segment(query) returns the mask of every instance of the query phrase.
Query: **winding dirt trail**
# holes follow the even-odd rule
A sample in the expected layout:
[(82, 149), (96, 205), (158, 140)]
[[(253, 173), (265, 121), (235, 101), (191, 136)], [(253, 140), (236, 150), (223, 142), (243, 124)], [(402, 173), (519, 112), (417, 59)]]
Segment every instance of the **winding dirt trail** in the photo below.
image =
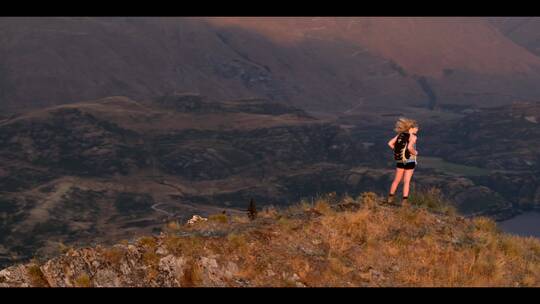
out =
[(167, 203), (157, 203), (151, 206), (151, 207), (154, 211), (162, 213), (168, 216), (172, 217), (175, 215), (165, 210), (161, 209), (158, 208), (159, 205), (163, 205)]

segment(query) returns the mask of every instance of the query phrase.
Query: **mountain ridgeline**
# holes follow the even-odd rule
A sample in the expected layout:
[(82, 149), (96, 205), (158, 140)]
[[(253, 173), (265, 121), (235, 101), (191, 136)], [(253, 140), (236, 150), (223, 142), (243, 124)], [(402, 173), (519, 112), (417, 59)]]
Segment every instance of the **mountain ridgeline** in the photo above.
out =
[[(361, 105), (414, 106), (433, 107), (434, 100), (441, 105), (503, 105), (519, 99), (539, 99), (540, 90), (536, 84), (540, 78), (540, 59), (535, 52), (534, 37), (523, 37), (523, 31), (511, 31), (511, 25), (503, 20), (484, 18), (407, 18), (330, 17), (320, 18), (299, 17), (293, 18), (193, 18), (109, 17), (7, 18), (0, 18), (0, 103), (2, 113), (40, 108), (47, 106), (120, 95), (137, 100), (147, 100), (176, 91), (191, 91), (221, 100), (256, 97), (284, 103), (310, 110), (329, 111), (344, 111)], [(538, 23), (530, 22), (525, 29), (532, 33)]]

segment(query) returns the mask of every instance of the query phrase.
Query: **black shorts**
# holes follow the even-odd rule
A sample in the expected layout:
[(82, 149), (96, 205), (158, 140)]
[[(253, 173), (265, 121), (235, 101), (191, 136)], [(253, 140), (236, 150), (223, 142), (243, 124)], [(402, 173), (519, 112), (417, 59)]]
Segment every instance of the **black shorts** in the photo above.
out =
[(406, 169), (404, 170), (410, 169), (414, 169), (416, 165), (416, 163), (414, 162), (410, 162), (405, 164), (403, 163), (398, 162), (397, 164), (396, 162), (396, 167), (399, 168)]

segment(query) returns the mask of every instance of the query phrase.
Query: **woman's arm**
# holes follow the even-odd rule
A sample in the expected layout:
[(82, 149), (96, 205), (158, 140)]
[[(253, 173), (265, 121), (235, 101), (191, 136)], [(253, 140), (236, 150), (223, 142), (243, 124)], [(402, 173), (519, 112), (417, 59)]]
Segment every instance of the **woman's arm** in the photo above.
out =
[(417, 142), (417, 137), (415, 136), (411, 136), (410, 140), (408, 144), (408, 150), (411, 154), (412, 155), (416, 156), (418, 155), (418, 151), (414, 148), (415, 146), (416, 140)]
[(398, 135), (397, 135), (391, 139), (388, 143), (388, 146), (393, 150), (395, 146), (395, 143), (397, 139)]

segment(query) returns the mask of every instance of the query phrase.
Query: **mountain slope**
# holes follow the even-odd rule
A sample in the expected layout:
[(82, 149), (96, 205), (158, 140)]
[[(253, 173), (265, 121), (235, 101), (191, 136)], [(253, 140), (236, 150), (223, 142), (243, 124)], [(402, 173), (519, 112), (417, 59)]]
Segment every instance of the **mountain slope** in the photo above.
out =
[(330, 41), (344, 40), (366, 48), (374, 54), (393, 61), (410, 73), (424, 76), (441, 77), (445, 69), (465, 70), (485, 74), (525, 73), (540, 65), (540, 59), (518, 45), (514, 44), (482, 18), (452, 17), (371, 17), (299, 18), (295, 17), (283, 18), (207, 18), (209, 22), (220, 25), (235, 26), (248, 30), (259, 32), (277, 42), (285, 44), (297, 44), (313, 38)]
[(524, 47), (534, 54), (540, 57), (540, 18), (536, 17), (489, 17), (488, 20), (506, 36), (516, 43)]
[(455, 215), (444, 215), (410, 207), (392, 208), (379, 205), (380, 199), (371, 193), (365, 193), (354, 200), (348, 197), (336, 205), (332, 197), (321, 199), (313, 205), (296, 206), (281, 212), (270, 209), (260, 213), (258, 219), (251, 222), (244, 216), (213, 215), (208, 221), (200, 221), (190, 225), (170, 224), (168, 232), (157, 236), (141, 238), (132, 242), (127, 241), (109, 248), (100, 246), (93, 248), (69, 249), (66, 254), (44, 262), (35, 261), (29, 264), (13, 266), (0, 271), (0, 286), (102, 287), (125, 286), (181, 287), (198, 286), (283, 286), (289, 287), (348, 286), (540, 286), (540, 242), (533, 238), (521, 238), (499, 233), (492, 221), (482, 218), (467, 220)]
[(482, 18), (193, 18), (101, 18), (63, 17), (59, 18), (0, 18), (0, 103), (4, 112), (118, 95), (143, 100), (177, 91), (190, 91), (221, 99), (261, 97), (311, 110), (344, 111), (365, 105), (405, 106), (409, 105), (435, 107), (438, 103), (495, 105), (508, 103), (516, 99), (534, 99), (540, 96), (536, 83), (540, 78), (538, 70), (540, 59), (495, 30), (491, 23)]

